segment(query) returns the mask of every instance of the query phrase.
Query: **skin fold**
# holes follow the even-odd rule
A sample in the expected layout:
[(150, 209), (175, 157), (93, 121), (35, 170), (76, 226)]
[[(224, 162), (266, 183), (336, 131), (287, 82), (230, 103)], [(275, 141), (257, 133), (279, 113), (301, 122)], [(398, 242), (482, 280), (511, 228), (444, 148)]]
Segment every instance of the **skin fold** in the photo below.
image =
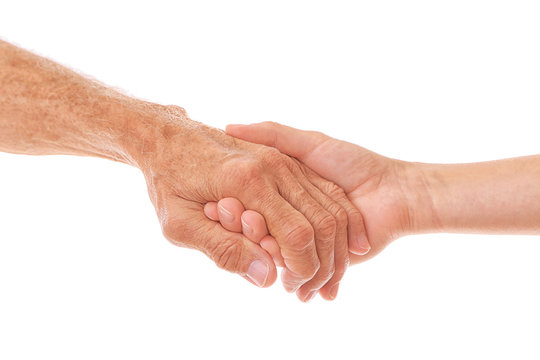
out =
[(236, 198), (244, 205), (260, 214), (280, 251), (285, 269), (281, 275), (284, 287), (305, 302), (318, 292), (325, 293), (341, 280), (349, 261), (349, 251), (364, 255), (369, 249), (361, 214), (336, 184), (321, 177), (301, 163), (272, 148), (237, 139), (219, 130), (191, 120), (182, 107), (152, 103), (127, 96), (111, 88), (82, 76), (60, 65), (0, 40), (0, 151), (18, 154), (37, 155), (62, 154), (99, 157), (122, 162), (139, 168), (147, 183), (147, 189), (166, 238), (175, 245), (197, 249), (205, 253), (221, 268), (239, 274), (259, 287), (266, 287), (275, 282), (277, 275), (275, 264), (268, 252), (239, 232), (229, 232), (203, 214), (204, 204), (228, 197)]
[[(227, 127), (227, 133), (237, 138), (277, 148), (283, 153), (294, 157), (325, 178), (339, 185), (363, 216), (371, 250), (365, 257), (350, 253), (351, 265), (370, 259), (382, 251), (392, 241), (405, 235), (436, 232), (540, 235), (540, 155), (469, 164), (429, 164), (405, 162), (384, 157), (359, 146), (332, 138), (318, 132), (304, 131), (270, 122), (250, 125), (231, 125)], [(224, 229), (234, 232), (241, 232), (252, 241), (259, 244), (271, 255), (278, 266), (283, 266), (282, 253), (266, 225), (264, 217), (236, 198), (224, 198), (218, 201), (205, 204), (205, 215), (215, 221), (219, 221)], [(335, 298), (339, 286), (335, 286), (325, 298)], [(231, 214), (224, 218), (223, 213)]]

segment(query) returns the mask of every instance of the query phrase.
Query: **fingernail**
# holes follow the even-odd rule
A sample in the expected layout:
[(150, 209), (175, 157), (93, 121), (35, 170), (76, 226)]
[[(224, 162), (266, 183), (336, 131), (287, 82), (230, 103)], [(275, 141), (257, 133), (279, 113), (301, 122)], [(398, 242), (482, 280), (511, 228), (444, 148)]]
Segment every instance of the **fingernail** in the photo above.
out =
[(367, 238), (365, 234), (363, 233), (358, 236), (357, 241), (357, 249), (353, 250), (350, 251), (354, 253), (355, 254), (360, 255), (364, 255), (368, 253), (369, 252), (371, 248)]
[(334, 284), (330, 290), (330, 294), (329, 294), (331, 299), (334, 300), (337, 296), (337, 295), (339, 288), (339, 282), (335, 284)]
[(243, 229), (244, 234), (249, 235), (253, 233), (253, 229), (241, 218), (241, 221)]
[(234, 217), (232, 213), (228, 211), (223, 207), (219, 204), (218, 206), (218, 210), (220, 213), (220, 214), (224, 221), (228, 222), (232, 222), (234, 221)]
[(269, 270), (268, 265), (264, 261), (258, 260), (254, 260), (250, 265), (246, 274), (257, 286), (261, 287), (265, 285)]
[(311, 291), (310, 291), (304, 300), (306, 302), (308, 302), (312, 300), (316, 295), (318, 291), (317, 290), (313, 290)]

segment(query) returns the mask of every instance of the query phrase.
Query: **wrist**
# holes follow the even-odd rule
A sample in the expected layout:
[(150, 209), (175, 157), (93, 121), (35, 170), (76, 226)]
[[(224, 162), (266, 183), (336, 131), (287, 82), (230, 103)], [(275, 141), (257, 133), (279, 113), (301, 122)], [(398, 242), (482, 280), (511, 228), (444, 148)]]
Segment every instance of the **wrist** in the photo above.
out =
[(120, 129), (117, 139), (117, 144), (119, 156), (121, 161), (139, 168), (145, 173), (149, 171), (160, 149), (164, 148), (165, 143), (172, 141), (183, 142), (183, 140), (178, 140), (178, 136), (185, 135), (188, 129), (187, 123), (192, 121), (187, 117), (185, 110), (177, 106), (166, 106), (132, 99), (114, 105), (111, 115), (118, 119), (118, 125)]
[(436, 172), (435, 165), (422, 163), (405, 162), (401, 163), (402, 170), (401, 183), (406, 205), (406, 212), (408, 215), (408, 224), (405, 230), (406, 234), (412, 234), (433, 233), (442, 231), (442, 225), (435, 205), (436, 177)]

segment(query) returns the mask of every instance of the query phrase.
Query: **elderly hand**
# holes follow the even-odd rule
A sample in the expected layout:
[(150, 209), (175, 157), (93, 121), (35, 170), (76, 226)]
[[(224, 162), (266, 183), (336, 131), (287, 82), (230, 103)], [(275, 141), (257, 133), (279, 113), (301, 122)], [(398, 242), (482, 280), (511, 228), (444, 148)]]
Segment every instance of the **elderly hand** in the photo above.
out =
[[(173, 244), (200, 249), (214, 260), (219, 267), (240, 274), (258, 286), (265, 287), (275, 282), (276, 274), (274, 263), (268, 253), (242, 235), (229, 232), (203, 215), (204, 203), (234, 196), (247, 206), (263, 215), (281, 250), (286, 268), (282, 274), (283, 285), (290, 292), (296, 291), (301, 300), (310, 300), (322, 287), (329, 288), (339, 282), (348, 264), (348, 239), (363, 239), (361, 244), (354, 242), (353, 247), (364, 253), (369, 246), (364, 234), (361, 215), (337, 186), (313, 174), (296, 161), (280, 153), (275, 149), (234, 139), (220, 131), (190, 120), (181, 107), (158, 107), (154, 114), (155, 120), (138, 132), (144, 134), (141, 155), (134, 160), (141, 168), (147, 181), (150, 196), (155, 207), (165, 235)], [(222, 217), (232, 216), (224, 211)]]
[(239, 234), (231, 234), (204, 216), (202, 204), (232, 195), (264, 216), (283, 253), (286, 269), (282, 276), (286, 290), (295, 291), (305, 301), (323, 286), (330, 286), (342, 276), (348, 262), (347, 239), (365, 239), (361, 216), (338, 187), (306, 171), (303, 166), (274, 149), (237, 140), (221, 132), (190, 120), (180, 107), (153, 104), (133, 98), (84, 77), (60, 65), (0, 40), (0, 151), (25, 154), (64, 154), (102, 157), (127, 163), (139, 167), (147, 180), (149, 194), (158, 214), (165, 236), (175, 244), (200, 249), (211, 257), (220, 267), (240, 274), (258, 286), (267, 287), (275, 281), (276, 269), (268, 253)]

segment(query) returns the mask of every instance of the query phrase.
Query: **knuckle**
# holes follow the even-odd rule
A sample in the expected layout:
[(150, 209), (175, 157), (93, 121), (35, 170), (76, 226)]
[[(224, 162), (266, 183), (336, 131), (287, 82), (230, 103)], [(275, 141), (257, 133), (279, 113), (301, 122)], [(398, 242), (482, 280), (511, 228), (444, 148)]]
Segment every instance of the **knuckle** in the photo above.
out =
[(216, 264), (220, 268), (230, 271), (234, 271), (238, 269), (241, 261), (243, 248), (241, 244), (233, 239), (226, 239), (226, 240), (214, 242), (212, 246), (206, 249), (206, 251), (209, 256)]
[(346, 226), (348, 222), (348, 216), (346, 210), (342, 207), (338, 205), (337, 205), (335, 210), (333, 214), (338, 224), (343, 224)]
[(296, 225), (286, 232), (285, 236), (289, 245), (298, 250), (303, 250), (310, 246), (313, 242), (314, 238), (314, 231), (312, 227), (308, 225)]
[(234, 159), (225, 163), (222, 168), (226, 180), (231, 181), (237, 186), (241, 188), (245, 188), (257, 186), (262, 183), (264, 170), (260, 162), (255, 159)]
[(345, 197), (346, 197), (346, 195), (343, 189), (337, 185), (331, 182), (327, 182), (325, 186), (325, 191), (330, 198), (339, 199)]
[(327, 212), (326, 214), (320, 216), (315, 225), (317, 231), (322, 239), (329, 239), (333, 240), (336, 234), (337, 222), (333, 215)]
[(258, 178), (262, 172), (262, 169), (259, 162), (254, 159), (236, 159), (230, 162), (231, 166), (227, 169), (229, 173), (233, 173), (231, 174), (238, 178)]
[(281, 170), (288, 169), (291, 161), (291, 159), (284, 155), (277, 149), (273, 147), (267, 147), (262, 150), (262, 158), (264, 162), (265, 166), (275, 171)]

